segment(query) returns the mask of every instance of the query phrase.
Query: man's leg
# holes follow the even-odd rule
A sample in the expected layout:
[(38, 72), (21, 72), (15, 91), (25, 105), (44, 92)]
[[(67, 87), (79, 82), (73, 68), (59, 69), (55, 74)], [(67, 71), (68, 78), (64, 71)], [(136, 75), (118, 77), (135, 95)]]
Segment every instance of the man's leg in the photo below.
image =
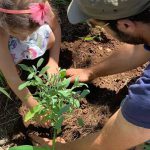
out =
[(120, 110), (114, 114), (110, 119), (106, 125), (103, 129), (101, 133), (97, 138), (99, 141), (100, 145), (99, 149), (102, 150), (126, 150), (132, 147), (140, 144), (150, 139), (150, 129), (147, 129), (136, 126), (132, 124), (125, 120)]
[(101, 132), (88, 136), (82, 139), (80, 139), (74, 142), (68, 143), (66, 147), (66, 150), (90, 150), (126, 150), (132, 147), (140, 144), (150, 139), (150, 129), (147, 129), (136, 126), (126, 121), (122, 115), (120, 108), (109, 120), (102, 130)]

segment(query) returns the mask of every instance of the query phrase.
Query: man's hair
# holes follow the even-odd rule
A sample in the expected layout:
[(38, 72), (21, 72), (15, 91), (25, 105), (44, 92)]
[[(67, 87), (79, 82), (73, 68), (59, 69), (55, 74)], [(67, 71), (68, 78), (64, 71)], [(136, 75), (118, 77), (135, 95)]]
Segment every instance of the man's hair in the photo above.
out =
[[(34, 30), (39, 27), (39, 24), (34, 22), (30, 17), (30, 14), (8, 14), (1, 12), (0, 13), (0, 27), (4, 28), (8, 28), (12, 30), (12, 29), (16, 29), (20, 28), (18, 29), (29, 30)], [(46, 1), (44, 0), (0, 0), (0, 7), (2, 8), (14, 10), (23, 10), (28, 9), (28, 7), (31, 2), (36, 3)]]
[[(132, 21), (136, 21), (146, 23), (150, 23), (150, 7), (148, 8), (142, 12), (136, 15), (125, 18), (121, 18), (124, 19), (128, 19)], [(117, 26), (117, 22), (118, 20), (108, 20), (110, 21), (106, 21), (104, 22), (109, 23), (109, 25), (113, 30), (117, 32), (118, 31)], [(118, 19), (120, 20), (122, 19)]]
[(134, 21), (139, 21), (145, 23), (150, 23), (150, 7), (148, 8), (142, 12), (136, 15), (128, 17), (127, 19)]

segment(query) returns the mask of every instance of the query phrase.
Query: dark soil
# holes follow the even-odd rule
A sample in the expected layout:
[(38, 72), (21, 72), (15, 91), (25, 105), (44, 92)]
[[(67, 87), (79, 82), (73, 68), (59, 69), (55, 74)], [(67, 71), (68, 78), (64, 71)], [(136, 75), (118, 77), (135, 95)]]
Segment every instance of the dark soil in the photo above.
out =
[[(106, 122), (114, 112), (118, 109), (120, 104), (122, 100), (126, 95), (129, 84), (132, 84), (141, 73), (143, 67), (140, 67), (135, 70), (111, 76), (96, 79), (89, 84), (89, 88), (91, 92), (87, 97), (87, 98), (82, 100), (80, 109), (75, 110), (74, 115), (70, 118), (65, 121), (63, 125), (63, 132), (59, 135), (68, 142), (87, 135), (103, 128), (103, 127)], [(94, 65), (98, 63), (103, 59), (112, 54), (112, 52), (117, 50), (121, 44), (103, 31), (103, 32), (97, 29), (93, 29), (89, 28), (87, 24), (71, 25), (68, 21), (66, 15), (66, 6), (61, 5), (58, 9), (61, 22), (62, 30), (62, 42), (60, 58), (60, 64), (61, 68), (68, 68), (72, 67), (77, 68), (83, 68), (88, 67)], [(9, 141), (4, 145), (2, 146), (5, 150), (7, 146), (27, 144), (31, 144), (28, 137), (27, 138), (27, 133), (32, 130), (51, 137), (52, 134), (49, 129), (35, 128), (30, 126), (29, 128), (25, 128), (22, 122), (22, 120), (18, 113), (18, 108), (20, 104), (16, 97), (12, 93), (13, 100), (8, 100), (3, 96), (1, 94), (0, 101), (0, 137), (9, 137)], [(85, 125), (82, 127), (78, 126), (76, 120), (77, 116), (83, 118)], [(84, 41), (84, 38), (88, 36), (96, 36), (98, 37), (93, 40), (89, 41)]]

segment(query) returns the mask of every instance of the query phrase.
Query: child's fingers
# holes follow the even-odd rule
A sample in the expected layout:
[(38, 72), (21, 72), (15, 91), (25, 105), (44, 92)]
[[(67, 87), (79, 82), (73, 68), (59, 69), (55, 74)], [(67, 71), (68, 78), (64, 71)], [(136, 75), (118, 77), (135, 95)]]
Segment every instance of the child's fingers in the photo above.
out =
[(58, 137), (57, 139), (56, 137), (56, 142), (62, 143), (62, 144), (66, 143), (64, 139), (60, 137)]
[[(50, 140), (47, 138), (42, 138), (38, 136), (33, 134), (29, 134), (29, 136), (32, 140), (33, 144), (36, 146), (42, 146), (47, 145), (52, 146), (52, 140)], [(65, 143), (66, 143), (64, 139), (59, 137), (57, 139), (56, 137), (56, 142), (64, 144)]]
[(71, 83), (75, 82), (75, 81), (77, 77), (75, 76), (73, 76), (69, 78)]
[(51, 145), (52, 143), (52, 141), (46, 138), (42, 138), (38, 136), (33, 134), (29, 134), (29, 136), (33, 141), (34, 144), (35, 142), (37, 146), (37, 144), (41, 146), (46, 145)]
[(39, 126), (45, 128), (49, 128), (51, 126), (51, 122), (48, 120), (49, 121), (44, 121), (44, 116), (38, 116), (36, 119), (37, 124), (36, 122), (37, 126)]

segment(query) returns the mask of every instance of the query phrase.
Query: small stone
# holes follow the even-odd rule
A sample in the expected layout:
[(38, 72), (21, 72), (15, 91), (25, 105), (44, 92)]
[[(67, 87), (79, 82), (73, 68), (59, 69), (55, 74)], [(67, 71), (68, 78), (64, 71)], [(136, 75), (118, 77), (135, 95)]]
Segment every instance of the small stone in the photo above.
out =
[(97, 45), (97, 42), (95, 41), (92, 42), (94, 43), (92, 44)]
[(6, 138), (2, 138), (4, 139), (0, 139), (0, 146), (1, 146), (7, 143), (8, 141), (8, 139)]
[(99, 46), (98, 47), (99, 50), (103, 50), (103, 47)]
[(86, 110), (85, 108), (83, 111), (83, 114), (87, 114), (88, 112), (87, 108)]
[(107, 53), (108, 52), (109, 52), (113, 51), (109, 48), (106, 48)]

